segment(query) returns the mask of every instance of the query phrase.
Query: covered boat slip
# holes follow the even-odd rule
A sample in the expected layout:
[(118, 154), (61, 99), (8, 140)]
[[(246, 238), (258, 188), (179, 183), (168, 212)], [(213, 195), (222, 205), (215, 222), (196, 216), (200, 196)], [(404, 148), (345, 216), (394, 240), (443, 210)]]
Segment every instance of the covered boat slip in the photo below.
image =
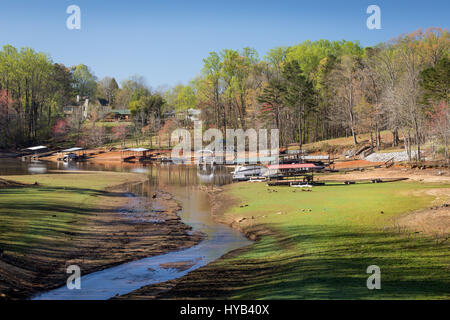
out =
[(62, 160), (67, 162), (68, 161), (77, 161), (86, 158), (85, 149), (80, 147), (75, 147), (67, 149), (58, 152), (58, 156), (57, 160), (60, 161)]
[(312, 163), (304, 163), (300, 164), (289, 164), (267, 165), (267, 171), (264, 175), (268, 177), (271, 181), (268, 182), (268, 185), (272, 186), (279, 185), (286, 185), (307, 183), (309, 184), (314, 182), (314, 172), (321, 172), (324, 168), (324, 166), (318, 166)]
[(262, 156), (257, 154), (252, 156), (236, 157), (232, 162), (232, 164), (250, 164), (248, 165), (257, 164), (262, 164), (262, 165), (274, 163), (285, 164), (296, 164), (311, 163), (315, 164), (319, 166), (329, 166), (335, 162), (329, 155), (317, 155), (295, 154), (280, 154), (277, 156)]
[(122, 162), (133, 162), (137, 161), (141, 162), (152, 161), (169, 162), (173, 162), (173, 160), (170, 156), (171, 149), (150, 149), (139, 147), (135, 148), (128, 148), (120, 151), (120, 158)]
[(28, 154), (23, 155), (22, 158), (23, 161), (32, 160), (36, 160), (42, 157), (48, 156), (54, 153), (54, 151), (52, 151), (46, 146), (41, 145), (39, 146), (30, 147), (23, 150)]
[(35, 160), (46, 157), (50, 156), (56, 153), (57, 155), (57, 160), (61, 161), (66, 159), (69, 160), (75, 160), (84, 159), (86, 155), (85, 154), (84, 148), (76, 147), (71, 148), (59, 151), (55, 150), (51, 150), (46, 146), (41, 145), (39, 146), (31, 147), (24, 149), (28, 154), (23, 155), (22, 158), (23, 161), (31, 160)]
[(264, 174), (269, 177), (286, 177), (302, 175), (309, 173), (322, 171), (324, 168), (324, 166), (319, 166), (312, 163), (301, 163), (299, 164), (280, 164), (268, 165), (267, 167), (268, 171)]
[(36, 153), (40, 153), (45, 152), (49, 150), (48, 147), (44, 146), (37, 146), (33, 147), (30, 147), (25, 149)]
[(138, 162), (148, 161), (152, 160), (150, 152), (150, 150), (145, 148), (130, 148), (121, 151), (121, 161), (125, 162), (128, 161), (140, 161)]
[(329, 166), (334, 163), (334, 159), (331, 159), (330, 155), (310, 155), (294, 153), (290, 153), (286, 154), (281, 154), (280, 156), (279, 163), (283, 164), (306, 163), (313, 163), (318, 165), (322, 165)]
[(250, 180), (254, 181), (253, 177), (261, 177), (267, 179), (284, 179), (290, 177), (306, 176), (310, 176), (314, 172), (322, 171), (325, 168), (322, 166), (318, 166), (309, 162), (304, 164), (275, 164), (263, 166), (255, 165), (241, 166), (237, 167), (233, 173), (233, 179), (236, 180), (245, 181)]

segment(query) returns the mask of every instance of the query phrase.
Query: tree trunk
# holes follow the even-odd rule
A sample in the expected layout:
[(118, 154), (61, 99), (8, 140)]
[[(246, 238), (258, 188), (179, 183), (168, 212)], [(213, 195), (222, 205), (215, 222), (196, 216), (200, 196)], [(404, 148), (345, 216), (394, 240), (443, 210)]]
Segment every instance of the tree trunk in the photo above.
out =
[(357, 137), (354, 129), (353, 126), (351, 128), (353, 140), (354, 145), (357, 146), (358, 142), (357, 141)]
[(416, 161), (418, 161), (418, 163), (421, 159), (420, 148), (421, 142), (419, 128), (418, 123), (416, 117), (415, 119), (415, 135), (417, 147)]
[(299, 141), (300, 153), (302, 150), (302, 138), (303, 140), (302, 131), (302, 121), (301, 108), (298, 115), (299, 119), (298, 117), (298, 129)]
[(381, 134), (380, 129), (377, 125), (377, 150), (381, 149)]
[(420, 139), (417, 144), (417, 150), (416, 159), (419, 163), (421, 160), (421, 149), (420, 144), (421, 146)]
[(399, 144), (399, 138), (398, 129), (396, 128), (392, 131), (393, 137), (393, 141), (392, 145), (393, 147), (397, 147)]

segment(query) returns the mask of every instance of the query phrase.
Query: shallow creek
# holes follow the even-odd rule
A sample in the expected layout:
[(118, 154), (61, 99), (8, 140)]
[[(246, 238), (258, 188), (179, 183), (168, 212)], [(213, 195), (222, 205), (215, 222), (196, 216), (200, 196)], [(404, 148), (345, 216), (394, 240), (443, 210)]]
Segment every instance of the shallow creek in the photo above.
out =
[[(140, 165), (126, 166), (119, 164), (80, 164), (68, 166), (42, 162), (31, 164), (3, 160), (0, 164), (0, 175), (11, 174), (35, 174), (50, 173), (54, 170), (104, 170), (137, 172), (148, 175), (149, 179), (145, 184), (130, 186), (129, 191), (139, 197), (149, 197), (154, 190), (161, 189), (172, 194), (175, 199), (180, 202), (182, 209), (179, 214), (183, 222), (193, 227), (193, 231), (199, 231), (205, 234), (205, 239), (197, 245), (190, 248), (126, 263), (100, 271), (81, 276), (81, 289), (68, 290), (67, 285), (39, 295), (33, 298), (39, 300), (55, 299), (60, 300), (67, 300), (88, 299), (102, 300), (129, 293), (144, 286), (159, 283), (178, 278), (219, 258), (226, 253), (250, 244), (248, 240), (239, 232), (227, 226), (215, 222), (211, 217), (210, 210), (210, 203), (207, 194), (198, 189), (198, 184), (211, 184), (222, 185), (230, 182), (230, 176), (224, 168), (216, 168), (212, 170), (201, 170), (194, 166), (158, 165), (144, 166)], [(159, 208), (147, 208), (151, 211)]]

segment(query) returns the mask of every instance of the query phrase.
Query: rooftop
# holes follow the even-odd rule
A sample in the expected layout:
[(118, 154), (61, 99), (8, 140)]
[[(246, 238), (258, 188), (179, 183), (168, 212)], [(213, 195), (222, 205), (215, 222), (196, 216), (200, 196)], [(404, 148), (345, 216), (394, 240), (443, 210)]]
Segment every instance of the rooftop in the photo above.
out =
[(34, 147), (30, 147), (26, 149), (29, 150), (34, 151), (38, 150), (47, 149), (47, 147), (45, 146), (36, 146)]
[(123, 150), (124, 151), (138, 152), (142, 152), (149, 151), (149, 149), (141, 148), (131, 148)]
[(128, 109), (114, 109), (110, 111), (112, 112), (110, 113), (113, 113), (123, 115), (130, 115), (131, 113), (132, 112)]
[(73, 147), (75, 148), (65, 149), (67, 150), (62, 150), (62, 152), (71, 152), (83, 150), (83, 148), (77, 147)]

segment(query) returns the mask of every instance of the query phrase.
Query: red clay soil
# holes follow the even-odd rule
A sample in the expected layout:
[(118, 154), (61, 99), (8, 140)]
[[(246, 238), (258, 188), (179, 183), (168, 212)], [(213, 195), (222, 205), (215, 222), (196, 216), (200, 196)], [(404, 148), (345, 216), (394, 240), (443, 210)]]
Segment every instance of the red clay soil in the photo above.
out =
[[(91, 161), (110, 162), (108, 161), (120, 162), (122, 158), (121, 157), (121, 151), (119, 150), (115, 150), (109, 151), (102, 148), (103, 149), (97, 149), (85, 150), (85, 153), (87, 157), (87, 161)], [(53, 155), (48, 157), (44, 157), (41, 159), (45, 160), (56, 161), (59, 156), (59, 155), (55, 154)], [(153, 151), (149, 153), (160, 153), (169, 152), (166, 150), (153, 150)]]
[(89, 156), (89, 160), (92, 161), (121, 161), (121, 152), (119, 151), (111, 151), (109, 152), (101, 153)]
[(364, 160), (348, 160), (350, 161), (337, 162), (332, 165), (332, 168), (336, 169), (355, 168), (372, 167), (370, 166), (382, 165), (385, 163), (383, 162), (372, 162)]
[[(90, 150), (86, 150), (84, 151), (89, 161), (121, 161), (121, 152), (118, 150), (110, 151), (106, 151), (103, 149), (94, 149)], [(57, 158), (61, 156), (58, 154), (53, 154), (53, 155), (46, 157), (42, 157), (43, 160), (57, 161)]]

